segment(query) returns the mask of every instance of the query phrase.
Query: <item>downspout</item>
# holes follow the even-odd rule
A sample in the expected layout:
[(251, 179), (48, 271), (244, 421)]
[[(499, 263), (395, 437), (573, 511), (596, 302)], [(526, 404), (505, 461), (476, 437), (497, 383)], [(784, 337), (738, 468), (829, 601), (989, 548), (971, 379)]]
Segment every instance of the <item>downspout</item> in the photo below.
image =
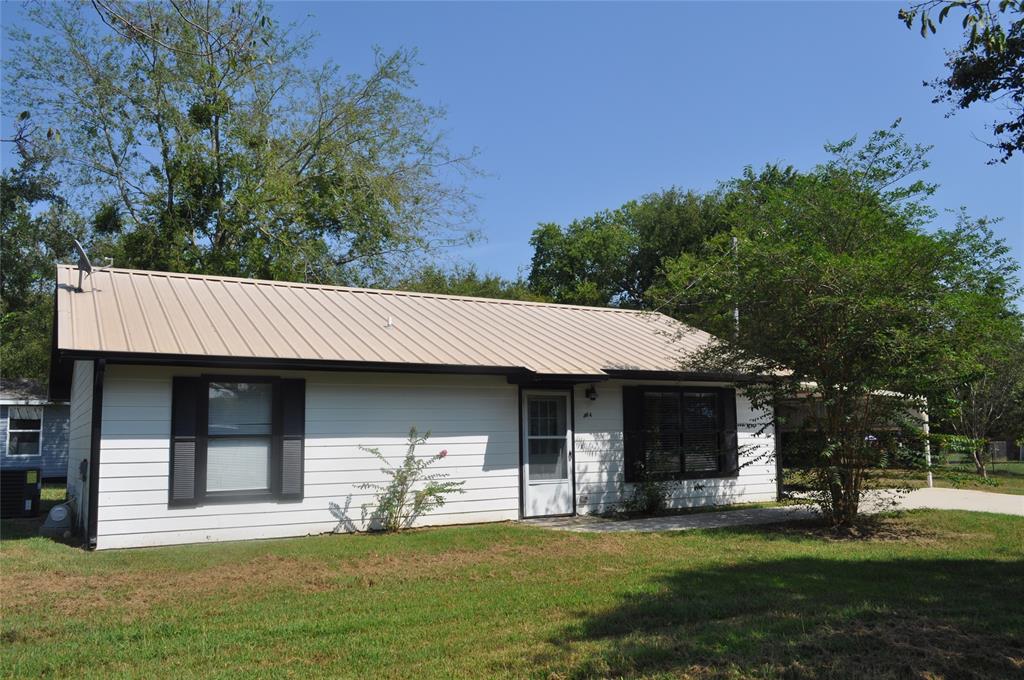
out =
[(91, 430), (89, 468), (88, 514), (87, 519), (86, 548), (93, 551), (97, 547), (98, 519), (98, 504), (102, 419), (103, 389), (106, 360), (99, 358), (94, 360), (92, 393)]

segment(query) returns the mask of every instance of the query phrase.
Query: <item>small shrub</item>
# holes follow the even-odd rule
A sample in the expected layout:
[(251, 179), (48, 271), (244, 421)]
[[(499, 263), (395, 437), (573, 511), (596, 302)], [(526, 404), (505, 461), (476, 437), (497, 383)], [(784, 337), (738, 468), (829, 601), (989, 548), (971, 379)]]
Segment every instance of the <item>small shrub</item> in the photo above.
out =
[(662, 512), (668, 509), (669, 501), (674, 491), (679, 485), (678, 481), (660, 478), (650, 474), (645, 470), (640, 470), (640, 480), (633, 483), (629, 494), (625, 496), (621, 503), (620, 511), (629, 514), (642, 514), (647, 515)]
[(463, 492), (464, 482), (440, 481), (447, 477), (447, 473), (427, 473), (428, 468), (448, 455), (445, 449), (428, 458), (416, 458), (416, 447), (427, 442), (430, 432), (421, 436), (413, 426), (408, 435), (408, 449), (400, 466), (394, 468), (378, 448), (359, 447), (378, 458), (386, 466), (380, 469), (391, 480), (386, 483), (361, 483), (357, 488), (372, 490), (376, 493), (376, 509), (372, 516), (381, 531), (396, 532), (409, 527), (416, 518), (436, 508), (444, 506), (447, 494)]

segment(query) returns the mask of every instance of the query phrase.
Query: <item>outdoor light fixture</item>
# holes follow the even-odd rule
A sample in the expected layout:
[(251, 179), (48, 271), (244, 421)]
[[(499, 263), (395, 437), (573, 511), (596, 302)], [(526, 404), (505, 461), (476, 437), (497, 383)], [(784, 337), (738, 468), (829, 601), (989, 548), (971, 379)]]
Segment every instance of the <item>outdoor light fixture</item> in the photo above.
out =
[(597, 399), (597, 392), (595, 387), (592, 385), (585, 390), (585, 395), (589, 400), (594, 401)]

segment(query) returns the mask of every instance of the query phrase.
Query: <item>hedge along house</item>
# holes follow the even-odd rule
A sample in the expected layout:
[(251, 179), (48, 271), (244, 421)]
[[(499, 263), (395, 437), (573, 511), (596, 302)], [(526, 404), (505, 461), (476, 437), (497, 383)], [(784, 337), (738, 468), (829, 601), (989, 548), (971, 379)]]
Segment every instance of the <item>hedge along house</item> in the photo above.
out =
[(415, 525), (455, 524), (599, 512), (623, 501), (644, 460), (661, 477), (681, 480), (670, 502), (683, 506), (771, 500), (777, 496), (773, 432), (761, 430), (763, 419), (729, 376), (682, 372), (680, 363), (710, 337), (661, 315), (622, 310), (115, 269), (95, 270), (78, 291), (78, 270), (60, 266), (57, 277), (51, 393), (71, 399), (69, 487), (88, 546), (106, 548), (290, 536), (371, 528), (374, 498), (359, 485), (384, 479), (378, 460), (360, 447), (376, 447), (399, 462), (411, 426), (432, 435), (419, 454), (449, 453), (434, 469), (466, 483), (443, 507), (416, 519)]

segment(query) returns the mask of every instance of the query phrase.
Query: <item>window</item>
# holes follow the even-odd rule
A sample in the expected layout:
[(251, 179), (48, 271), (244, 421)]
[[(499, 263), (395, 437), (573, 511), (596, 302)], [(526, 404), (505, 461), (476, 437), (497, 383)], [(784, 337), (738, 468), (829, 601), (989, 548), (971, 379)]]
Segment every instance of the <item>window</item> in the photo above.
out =
[(301, 499), (303, 494), (304, 436), (304, 381), (263, 377), (204, 377), (176, 377), (173, 384), (170, 504), (175, 505), (195, 505), (207, 502), (236, 502), (276, 499)]
[(735, 390), (719, 388), (664, 388), (624, 387), (624, 413), (626, 481), (636, 481), (645, 475), (662, 479), (708, 478), (736, 475), (738, 469), (738, 458), (735, 417)]
[(206, 492), (269, 491), (273, 424), (272, 413), (272, 385), (268, 383), (236, 382), (209, 382), (208, 392)]
[(11, 406), (8, 410), (8, 428), (7, 455), (20, 457), (39, 456), (41, 452), (42, 407), (34, 406)]

